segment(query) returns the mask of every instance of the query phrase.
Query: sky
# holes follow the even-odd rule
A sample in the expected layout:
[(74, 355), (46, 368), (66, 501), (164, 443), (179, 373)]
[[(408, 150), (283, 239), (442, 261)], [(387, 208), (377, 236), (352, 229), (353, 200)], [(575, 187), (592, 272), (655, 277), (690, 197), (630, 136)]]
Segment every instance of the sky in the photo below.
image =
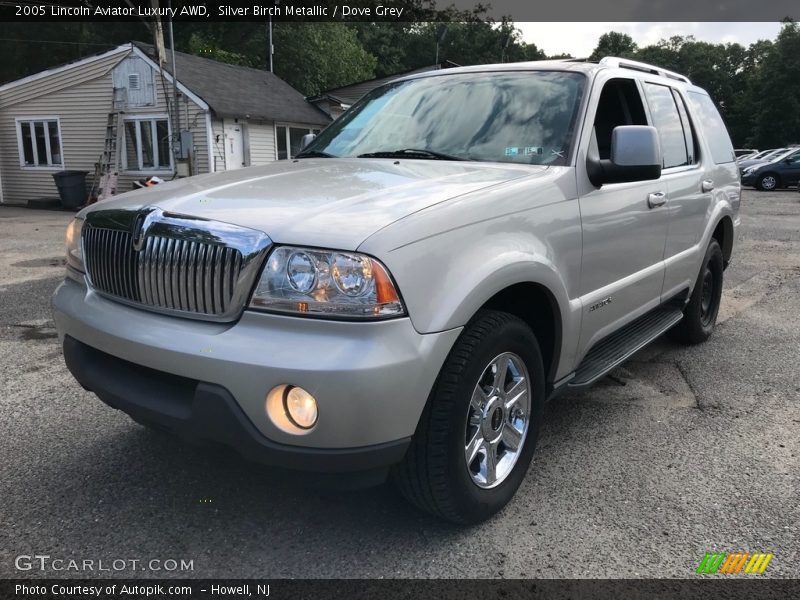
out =
[(637, 22), (583, 22), (553, 23), (515, 22), (516, 27), (522, 31), (523, 40), (528, 43), (533, 43), (549, 55), (568, 53), (575, 57), (588, 57), (594, 49), (600, 36), (608, 31), (616, 31), (629, 34), (639, 46), (646, 46), (675, 35), (694, 35), (696, 39), (713, 43), (739, 43), (745, 47), (760, 39), (774, 39), (780, 31), (780, 22), (685, 22), (663, 23)]

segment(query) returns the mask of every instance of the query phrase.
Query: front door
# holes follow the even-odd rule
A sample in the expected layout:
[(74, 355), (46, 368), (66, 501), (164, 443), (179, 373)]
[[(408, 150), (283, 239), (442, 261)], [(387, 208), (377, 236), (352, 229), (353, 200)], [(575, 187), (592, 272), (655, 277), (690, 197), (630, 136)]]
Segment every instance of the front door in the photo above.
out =
[(781, 182), (783, 186), (797, 185), (800, 180), (800, 151), (797, 151), (784, 159), (781, 171)]
[(612, 130), (620, 125), (649, 125), (640, 88), (635, 80), (618, 77), (597, 81), (592, 94), (600, 94), (589, 106), (597, 106), (595, 115), (588, 115), (587, 122), (594, 126), (583, 134), (577, 170), (583, 238), (581, 281), (582, 322), (578, 353), (580, 358), (598, 341), (613, 330), (659, 304), (664, 274), (663, 258), (667, 232), (668, 214), (662, 201), (667, 193), (662, 180), (611, 184), (596, 188), (589, 181), (586, 172), (586, 152), (593, 152), (603, 159), (610, 159)]
[(225, 141), (225, 166), (226, 170), (232, 170), (241, 168), (245, 166), (244, 155), (244, 143), (243, 126), (238, 119), (225, 119), (223, 125)]

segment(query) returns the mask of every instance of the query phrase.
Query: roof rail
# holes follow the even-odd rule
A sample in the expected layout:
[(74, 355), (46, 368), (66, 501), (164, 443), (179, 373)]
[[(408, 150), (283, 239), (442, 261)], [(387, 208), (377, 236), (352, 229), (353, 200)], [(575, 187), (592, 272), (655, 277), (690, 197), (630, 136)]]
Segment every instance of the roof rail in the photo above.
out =
[(685, 76), (678, 73), (645, 63), (617, 57), (605, 57), (598, 63), (601, 65), (614, 68), (626, 68), (658, 75), (691, 84), (691, 81)]

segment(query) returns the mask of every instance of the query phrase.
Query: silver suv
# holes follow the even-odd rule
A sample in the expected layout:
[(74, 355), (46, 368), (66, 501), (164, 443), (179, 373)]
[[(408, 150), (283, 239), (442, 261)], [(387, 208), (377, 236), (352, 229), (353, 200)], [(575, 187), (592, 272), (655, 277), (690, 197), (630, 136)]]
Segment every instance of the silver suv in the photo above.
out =
[(413, 504), (453, 522), (472, 523), (489, 517), (509, 502), (526, 474), (541, 426), (544, 403), (566, 388), (587, 387), (663, 332), (692, 345), (711, 335), (739, 221), (740, 186), (733, 148), (713, 101), (685, 77), (648, 65), (609, 57), (597, 63), (561, 61), (467, 67), (407, 77), (374, 90), (321, 133), (294, 159), (265, 166), (175, 181), (99, 203), (79, 213), (67, 232), (67, 278), (53, 296), (54, 313), (68, 368), (84, 387), (140, 423), (231, 446), (248, 459), (309, 472), (357, 475), (363, 484), (391, 478)]

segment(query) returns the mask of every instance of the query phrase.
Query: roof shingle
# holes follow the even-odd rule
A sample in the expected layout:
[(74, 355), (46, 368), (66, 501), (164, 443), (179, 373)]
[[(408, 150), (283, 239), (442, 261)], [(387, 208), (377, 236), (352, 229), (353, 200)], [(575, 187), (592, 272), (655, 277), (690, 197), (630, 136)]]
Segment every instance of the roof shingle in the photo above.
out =
[[(303, 95), (271, 72), (224, 63), (180, 52), (175, 53), (178, 80), (205, 101), (217, 115), (279, 121), (316, 125), (327, 125), (332, 120), (327, 115), (305, 100)], [(152, 45), (140, 42), (132, 42), (155, 61), (155, 51)], [(168, 52), (166, 70), (171, 73), (171, 60)]]

